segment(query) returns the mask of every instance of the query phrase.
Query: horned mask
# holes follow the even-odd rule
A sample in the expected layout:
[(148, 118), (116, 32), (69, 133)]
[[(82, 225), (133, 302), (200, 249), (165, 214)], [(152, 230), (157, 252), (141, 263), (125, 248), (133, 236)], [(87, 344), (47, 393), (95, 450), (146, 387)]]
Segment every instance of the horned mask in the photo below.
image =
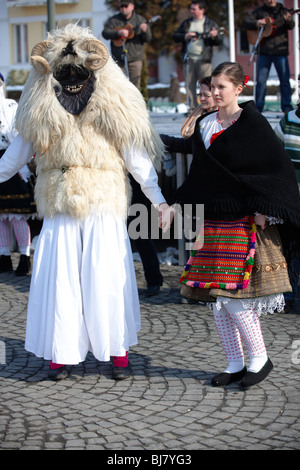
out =
[(57, 98), (61, 105), (70, 113), (74, 115), (80, 114), (87, 104), (94, 90), (95, 72), (104, 67), (108, 60), (109, 56), (108, 50), (104, 44), (95, 38), (85, 39), (80, 41), (70, 38), (67, 43), (61, 44), (61, 49), (57, 56), (57, 44), (55, 47), (55, 61), (51, 63), (53, 44), (50, 40), (43, 41), (34, 46), (31, 55), (32, 64), (37, 73), (41, 75), (52, 73), (56, 83), (54, 90)]

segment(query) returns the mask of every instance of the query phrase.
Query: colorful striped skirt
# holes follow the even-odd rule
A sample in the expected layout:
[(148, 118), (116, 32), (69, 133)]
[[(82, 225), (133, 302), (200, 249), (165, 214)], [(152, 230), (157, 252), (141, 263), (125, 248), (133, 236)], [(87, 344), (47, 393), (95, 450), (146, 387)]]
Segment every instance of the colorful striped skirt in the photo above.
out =
[[(256, 234), (256, 226), (252, 216), (248, 216), (241, 219), (233, 221), (221, 221), (205, 220), (203, 229), (196, 241), (195, 246), (187, 263), (179, 282), (190, 287), (228, 289), (244, 289), (248, 286), (254, 261)], [(203, 242), (202, 246), (199, 248), (201, 239)]]

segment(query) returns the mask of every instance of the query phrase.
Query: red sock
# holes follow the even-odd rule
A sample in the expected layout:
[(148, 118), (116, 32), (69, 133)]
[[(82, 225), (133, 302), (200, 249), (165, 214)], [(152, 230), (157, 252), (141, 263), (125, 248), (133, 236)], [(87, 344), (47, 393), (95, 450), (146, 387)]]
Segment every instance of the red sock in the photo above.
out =
[(127, 351), (125, 356), (114, 356), (113, 358), (114, 366), (117, 367), (127, 367), (128, 365), (128, 353)]
[(53, 363), (51, 359), (50, 364), (50, 368), (52, 369), (56, 369), (64, 366), (64, 364), (61, 364)]

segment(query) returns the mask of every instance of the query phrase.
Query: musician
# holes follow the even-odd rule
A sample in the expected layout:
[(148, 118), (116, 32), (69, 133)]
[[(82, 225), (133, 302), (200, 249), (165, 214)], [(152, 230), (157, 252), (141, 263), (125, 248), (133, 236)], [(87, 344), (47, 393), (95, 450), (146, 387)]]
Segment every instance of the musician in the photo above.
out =
[(256, 105), (259, 111), (262, 112), (264, 106), (266, 91), (267, 80), (272, 63), (274, 65), (280, 82), (281, 108), (284, 113), (286, 113), (293, 109), (291, 101), (290, 73), (288, 59), (289, 52), (288, 31), (293, 29), (295, 25), (291, 12), (280, 3), (275, 0), (264, 0), (263, 5), (255, 9), (247, 15), (244, 21), (244, 26), (250, 33), (255, 31), (259, 34), (261, 28), (264, 28), (262, 33), (261, 40), (258, 44), (257, 73), (257, 80), (255, 97)]
[(121, 0), (119, 7), (119, 12), (107, 20), (101, 35), (106, 39), (111, 41), (111, 54), (121, 68), (128, 76), (131, 82), (139, 89), (140, 89), (142, 67), (144, 55), (144, 46), (146, 42), (150, 42), (152, 37), (151, 30), (145, 19), (140, 15), (135, 12), (134, 0)]
[(213, 46), (217, 46), (221, 44), (222, 40), (218, 30), (218, 26), (216, 22), (206, 16), (206, 12), (207, 6), (205, 0), (192, 0), (190, 8), (190, 17), (182, 22), (177, 30), (173, 33), (173, 40), (177, 43), (182, 43), (182, 49), (183, 61), (185, 65), (185, 76), (187, 91), (189, 99), (189, 107), (191, 112), (198, 106), (196, 89), (197, 85), (197, 81), (199, 81), (205, 77), (211, 75), (212, 69)]

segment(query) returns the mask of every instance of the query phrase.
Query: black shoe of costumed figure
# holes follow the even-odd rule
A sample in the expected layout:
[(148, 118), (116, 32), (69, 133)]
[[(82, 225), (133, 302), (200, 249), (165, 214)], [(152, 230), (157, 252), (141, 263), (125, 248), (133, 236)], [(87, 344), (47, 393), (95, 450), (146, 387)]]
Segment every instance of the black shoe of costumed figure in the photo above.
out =
[(130, 377), (132, 374), (132, 372), (130, 366), (125, 367), (121, 367), (113, 366), (112, 376), (114, 380), (123, 380)]
[(1, 255), (0, 258), (0, 272), (7, 272), (12, 271), (13, 267), (12, 268), (12, 263), (11, 256)]
[(68, 372), (65, 367), (66, 366), (63, 366), (53, 369), (50, 368), (48, 372), (48, 377), (50, 380), (57, 381), (62, 380), (68, 377)]
[(113, 356), (112, 358), (113, 362), (112, 373), (112, 378), (115, 380), (123, 380), (130, 377), (132, 374), (131, 368), (128, 359), (128, 353), (126, 353), (126, 356), (122, 357)]
[(262, 368), (257, 372), (255, 372), (247, 371), (240, 384), (241, 389), (246, 389), (257, 384), (261, 382), (266, 378), (273, 368), (273, 364), (269, 358), (268, 359)]

